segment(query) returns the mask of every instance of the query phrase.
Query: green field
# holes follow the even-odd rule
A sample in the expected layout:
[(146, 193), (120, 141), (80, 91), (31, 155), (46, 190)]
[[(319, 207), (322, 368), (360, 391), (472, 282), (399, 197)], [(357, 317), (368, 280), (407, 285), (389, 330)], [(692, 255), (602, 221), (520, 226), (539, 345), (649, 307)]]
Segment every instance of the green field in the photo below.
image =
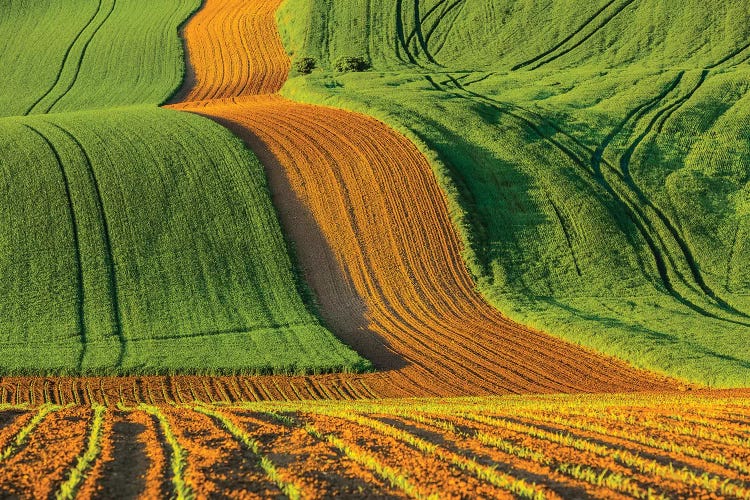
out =
[(241, 373), (311, 373), (368, 368), (369, 364), (340, 342), (318, 320), (303, 299), (270, 197), (261, 165), (241, 141), (212, 121), (190, 114), (156, 108), (178, 88), (185, 68), (177, 28), (198, 6), (199, 1), (79, 0), (64, 2), (14, 2), (2, 7), (0, 53), (0, 179), (4, 194), (0, 204), (0, 374)]
[(10, 116), (95, 109), (146, 103), (161, 104), (180, 87), (184, 73), (182, 42), (178, 36), (178, 28), (200, 5), (200, 0), (76, 0), (56, 1), (18, 0), (2, 4), (3, 14), (0, 18), (0, 30), (4, 35), (0, 41), (0, 75), (3, 91), (0, 95), (0, 116)]
[[(450, 0), (372, 2), (365, 0), (287, 0), (277, 17), (291, 57), (314, 57), (319, 68), (310, 75), (292, 78), (282, 92), (293, 99), (328, 104), (372, 114), (407, 134), (426, 153), (450, 199), (452, 213), (466, 243), (465, 258), (486, 298), (515, 319), (651, 369), (714, 386), (750, 386), (750, 76), (750, 6), (730, 1), (615, 0), (610, 2)], [(332, 67), (341, 56), (362, 56), (373, 66), (367, 73), (338, 74)]]

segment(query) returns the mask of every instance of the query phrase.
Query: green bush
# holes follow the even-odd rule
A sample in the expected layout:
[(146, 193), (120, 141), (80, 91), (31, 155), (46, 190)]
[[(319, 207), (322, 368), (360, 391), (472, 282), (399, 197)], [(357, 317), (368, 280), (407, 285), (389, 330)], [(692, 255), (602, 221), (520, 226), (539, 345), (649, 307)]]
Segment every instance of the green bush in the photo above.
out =
[(315, 69), (316, 65), (316, 59), (309, 57), (303, 57), (298, 59), (295, 63), (295, 67), (298, 73), (303, 74), (309, 74)]
[(364, 71), (370, 68), (370, 64), (363, 57), (357, 56), (344, 56), (337, 59), (335, 63), (335, 69), (340, 72), (359, 72)]

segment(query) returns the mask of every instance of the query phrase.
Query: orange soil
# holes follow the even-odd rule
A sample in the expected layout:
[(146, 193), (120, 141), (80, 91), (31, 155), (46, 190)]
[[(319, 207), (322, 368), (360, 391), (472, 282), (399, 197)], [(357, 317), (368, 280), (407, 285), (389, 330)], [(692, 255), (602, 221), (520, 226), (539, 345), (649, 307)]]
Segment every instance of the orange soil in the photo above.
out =
[[(471, 432), (479, 431), (501, 438), (516, 445), (542, 452), (551, 462), (550, 469), (554, 471), (556, 466), (563, 463), (588, 466), (598, 471), (606, 471), (624, 476), (634, 482), (644, 491), (650, 489), (669, 491), (672, 496), (684, 498), (690, 497), (698, 491), (695, 486), (664, 477), (656, 473), (650, 474), (641, 472), (635, 467), (629, 467), (615, 460), (610, 456), (603, 456), (522, 433), (457, 418), (455, 424), (463, 427)], [(585, 432), (573, 428), (542, 425), (539, 429), (589, 440), (598, 445), (611, 446), (612, 453), (623, 449), (646, 460), (654, 460), (665, 465), (671, 462), (676, 470), (686, 467), (698, 475), (707, 472), (726, 479), (734, 479), (734, 474), (725, 468), (718, 473), (710, 467), (702, 468), (708, 463), (696, 461), (681, 454), (672, 454), (623, 441), (613, 441), (608, 436)], [(550, 480), (557, 477), (561, 485), (577, 483), (598, 498), (609, 497), (612, 493), (604, 494), (607, 489), (606, 484), (597, 487), (556, 472), (550, 475)], [(461, 445), (473, 450), (484, 446), (474, 440), (461, 440)], [(510, 461), (514, 467), (527, 467), (518, 457)], [(496, 459), (502, 462), (504, 454), (500, 454)], [(514, 416), (504, 415), (511, 420), (515, 420)], [(702, 448), (708, 444), (704, 441)]]
[(184, 103), (171, 106), (216, 119), (243, 137), (263, 160), (284, 228), (294, 240), (304, 272), (320, 303), (324, 318), (336, 334), (386, 373), (365, 376), (366, 384), (380, 396), (488, 394), (542, 392), (599, 392), (674, 389), (677, 384), (507, 320), (479, 296), (461, 258), (461, 243), (451, 223), (446, 201), (425, 158), (410, 142), (380, 122), (360, 114), (292, 102), (270, 93), (281, 87), (290, 65), (277, 32), (273, 15), (280, 0), (209, 0), (185, 29), (189, 59), (196, 77), (189, 84)]
[[(190, 63), (183, 99), (199, 99), (171, 106), (203, 114), (231, 128), (248, 142), (263, 161), (284, 229), (295, 242), (306, 279), (316, 293), (326, 320), (336, 334), (377, 365), (380, 373), (285, 377), (3, 377), (0, 381), (0, 403), (134, 403), (334, 399), (358, 399), (405, 396), (495, 394), (514, 392), (568, 392), (659, 391), (680, 388), (676, 383), (511, 322), (487, 305), (475, 291), (460, 255), (461, 244), (451, 224), (444, 198), (425, 159), (408, 141), (382, 123), (360, 114), (290, 102), (274, 95), (252, 96), (277, 91), (286, 77), (290, 65), (280, 43), (273, 15), (279, 0), (209, 0), (184, 29)], [(744, 395), (750, 390), (722, 391), (721, 395)]]
[[(275, 402), (258, 407), (215, 407), (259, 445), (259, 452), (267, 457), (284, 481), (296, 484), (310, 498), (372, 495), (382, 499), (408, 496), (396, 485), (379, 477), (372, 464), (362, 465), (342, 454), (326, 437), (332, 434), (351, 449), (374, 458), (377, 463), (405, 476), (424, 495), (440, 491), (441, 497), (456, 498), (467, 495), (497, 498), (511, 497), (508, 493), (452, 463), (454, 458), (474, 461), (508, 476), (536, 484), (550, 498), (586, 497), (617, 498), (622, 494), (594, 477), (587, 481), (558, 469), (565, 463), (623, 475), (640, 490), (677, 498), (717, 498), (723, 495), (717, 488), (726, 480), (737, 487), (744, 484), (733, 471), (676, 451), (670, 452), (570, 426), (533, 423), (518, 415), (532, 412), (532, 406), (499, 408), (494, 404), (450, 402), (425, 412), (412, 401), (358, 408), (331, 403), (302, 406), (292, 413)], [(213, 419), (186, 406), (161, 406), (185, 455), (185, 480), (197, 497), (257, 498), (280, 494), (278, 488), (258, 465), (257, 457)], [(115, 487), (126, 483), (143, 498), (170, 497), (175, 493), (169, 478), (170, 449), (153, 418), (138, 408), (127, 411), (109, 411), (105, 414), (103, 450), (90, 469), (78, 498), (98, 498), (119, 494)], [(0, 465), (0, 496), (17, 494), (38, 497), (53, 497), (75, 463), (75, 458), (84, 449), (93, 411), (80, 406), (51, 413), (31, 434), (26, 443)], [(611, 452), (628, 451), (647, 461), (654, 461), (675, 473), (686, 467), (698, 477), (705, 470), (715, 478), (708, 487), (664, 476), (658, 471), (642, 471), (615, 459), (614, 455), (583, 451), (534, 436), (525, 431), (510, 430), (460, 417), (467, 411), (513, 421), (524, 421), (558, 436), (569, 435), (607, 446)], [(697, 406), (676, 408), (676, 401), (661, 403), (654, 399), (647, 401), (649, 416), (695, 418), (704, 410), (710, 410), (716, 403), (707, 397)], [(378, 421), (438, 447), (439, 453), (419, 451), (402, 437), (394, 438), (364, 423), (354, 423), (347, 414)], [(730, 464), (742, 458), (746, 450), (701, 439), (690, 441), (695, 450), (717, 452)], [(535, 459), (506, 451), (481, 441), (478, 433), (536, 452)], [(603, 417), (591, 421), (608, 427), (607, 414), (626, 416), (633, 413), (633, 406), (617, 403), (600, 409)], [(555, 415), (577, 422), (578, 408), (556, 406)], [(147, 464), (123, 461), (123, 453), (140, 453), (146, 450)], [(276, 411), (294, 420), (292, 425), (284, 425), (263, 411)], [(17, 409), (0, 409), (0, 422), (13, 422)], [(719, 418), (704, 417), (710, 427), (721, 430), (724, 424)], [(749, 400), (738, 400), (737, 411), (747, 413)], [(644, 432), (636, 422), (629, 427), (634, 437)], [(747, 437), (750, 425), (733, 424)], [(435, 421), (453, 424), (455, 430), (435, 425)], [(538, 408), (541, 414), (549, 412), (551, 405)], [(734, 491), (735, 495), (750, 495), (750, 491)], [(321, 437), (309, 434), (310, 425)], [(137, 429), (123, 424), (137, 424)]]
[(35, 412), (20, 410), (6, 410), (1, 412), (0, 413), (0, 453), (4, 451), (15, 438), (16, 434), (33, 418)]
[(65, 408), (49, 414), (31, 434), (25, 445), (9, 458), (2, 462), (0, 469), (0, 497), (46, 498), (54, 496), (55, 491), (67, 476), (78, 455), (83, 452), (92, 415), (91, 409), (84, 407)]
[(151, 416), (143, 412), (109, 411), (104, 420), (100, 455), (86, 475), (86, 479), (78, 493), (78, 498), (153, 498), (166, 497), (169, 490), (168, 479), (169, 474), (163, 446)]
[(261, 446), (269, 460), (273, 462), (285, 480), (292, 482), (299, 487), (304, 498), (332, 498), (336, 496), (377, 498), (404, 497), (390, 488), (378, 477), (337, 450), (314, 438), (302, 428), (290, 428), (254, 413), (244, 412), (222, 412), (241, 429), (251, 430), (252, 436)]
[[(610, 432), (619, 436), (627, 436), (629, 438), (619, 437), (590, 430), (576, 428), (572, 429), (562, 424), (556, 424), (532, 417), (519, 417), (515, 420), (523, 423), (538, 426), (558, 432), (568, 432), (578, 437), (589, 439), (604, 445), (627, 450), (646, 457), (650, 454), (662, 455), (670, 458), (675, 464), (693, 469), (699, 475), (705, 472), (711, 474), (738, 480), (739, 482), (748, 481), (748, 474), (733, 469), (701, 458), (690, 456), (683, 456), (676, 452), (669, 452), (643, 443), (648, 442), (649, 432), (640, 423), (626, 424), (608, 421), (602, 418), (575, 416), (576, 425), (585, 424), (604, 425)], [(708, 439), (674, 434), (669, 432), (662, 431), (649, 436), (660, 442), (671, 443), (677, 443), (681, 446), (688, 447), (692, 446), (713, 455), (719, 456), (727, 450), (732, 450), (732, 456), (739, 460), (747, 461), (747, 448), (716, 443)]]
[(184, 479), (191, 488), (213, 498), (229, 498), (232, 491), (244, 493), (238, 498), (272, 498), (282, 493), (266, 476), (252, 453), (246, 449), (225, 430), (221, 428), (209, 417), (198, 412), (181, 409), (161, 408), (168, 420), (171, 430), (187, 453), (188, 459)]
[[(552, 492), (564, 498), (581, 498), (589, 496), (596, 498), (618, 498), (617, 494), (605, 487), (594, 485), (564, 475), (556, 471), (553, 465), (562, 462), (599, 465), (597, 458), (575, 450), (571, 453), (563, 453), (564, 449), (560, 447), (542, 446), (546, 457), (550, 459), (551, 464), (541, 464), (489, 447), (470, 435), (463, 436), (459, 439), (457, 435), (434, 426), (424, 424), (401, 417), (396, 417), (385, 415), (374, 417), (386, 423), (396, 426), (431, 442), (438, 442), (455, 453), (472, 456), (481, 462), (490, 461), (500, 465), (498, 470), (513, 474), (530, 482), (546, 484)], [(464, 424), (462, 433), (471, 428), (455, 418), (448, 418), (458, 424)], [(475, 428), (488, 432), (486, 427), (479, 423)], [(490, 430), (491, 434), (499, 434)], [(609, 470), (617, 470), (616, 466)], [(604, 465), (610, 467), (612, 463)]]
[[(205, 100), (225, 97), (276, 93), (287, 79), (290, 63), (280, 43), (274, 43), (278, 37), (274, 15), (277, 5), (269, 7), (268, 2), (254, 0), (222, 1), (223, 0), (205, 2), (201, 9), (184, 28), (183, 33), (189, 53), (188, 67), (182, 91), (173, 98), (173, 102)], [(202, 43), (206, 40), (223, 40), (231, 36), (231, 43)]]
[(476, 478), (467, 472), (432, 455), (426, 455), (414, 448), (389, 436), (383, 435), (368, 427), (326, 415), (307, 413), (299, 416), (303, 422), (312, 424), (323, 435), (332, 434), (347, 443), (351, 443), (375, 456), (380, 463), (396, 470), (410, 480), (425, 497), (438, 493), (441, 498), (459, 498), (468, 491), (474, 498), (514, 498), (510, 494)]

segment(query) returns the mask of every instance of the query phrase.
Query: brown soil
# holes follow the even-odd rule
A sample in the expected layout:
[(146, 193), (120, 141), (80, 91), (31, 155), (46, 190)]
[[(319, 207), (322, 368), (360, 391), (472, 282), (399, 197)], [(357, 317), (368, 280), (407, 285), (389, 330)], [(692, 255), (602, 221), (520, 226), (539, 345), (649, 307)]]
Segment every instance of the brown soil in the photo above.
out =
[(208, 0), (184, 29), (191, 72), (181, 95), (187, 102), (171, 106), (207, 116), (235, 131), (259, 155), (266, 169), (272, 193), (285, 232), (294, 241), (305, 277), (316, 295), (324, 318), (335, 334), (377, 365), (378, 374), (284, 377), (150, 377), (51, 379), (8, 377), (1, 380), (3, 402), (138, 402), (339, 399), (417, 396), (447, 396), (522, 393), (662, 391), (695, 389), (509, 321), (486, 303), (477, 292), (461, 258), (461, 243), (452, 225), (445, 199), (426, 160), (410, 142), (379, 121), (351, 112), (291, 102), (271, 93), (281, 88), (291, 65), (282, 48), (273, 17), (280, 0)]
[(218, 426), (211, 418), (198, 412), (167, 408), (162, 408), (169, 422), (171, 430), (187, 453), (186, 481), (191, 488), (209, 497), (228, 498), (231, 492), (242, 492), (241, 498), (274, 498), (282, 492), (265, 475), (252, 452), (246, 449), (226, 431)]
[(147, 489), (147, 474), (153, 468), (159, 470), (159, 463), (150, 461), (144, 437), (148, 435), (149, 425), (153, 434), (153, 423), (149, 421), (143, 422), (138, 413), (114, 411), (110, 418), (105, 418), (103, 429), (101, 454), (88, 474), (84, 484), (78, 494), (78, 498), (116, 498), (127, 499), (149, 497), (167, 490), (161, 485), (153, 485), (149, 492)]

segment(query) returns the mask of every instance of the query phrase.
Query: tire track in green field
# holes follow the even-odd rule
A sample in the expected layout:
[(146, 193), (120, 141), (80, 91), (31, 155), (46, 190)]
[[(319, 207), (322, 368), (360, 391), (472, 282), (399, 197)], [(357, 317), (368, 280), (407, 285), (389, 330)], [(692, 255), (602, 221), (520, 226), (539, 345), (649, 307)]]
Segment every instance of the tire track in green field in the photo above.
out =
[(739, 240), (739, 234), (741, 230), (740, 223), (737, 223), (735, 229), (732, 243), (730, 247), (729, 255), (727, 259), (725, 283), (725, 287), (731, 294), (732, 277), (734, 273), (732, 271), (733, 267), (733, 261), (735, 257), (736, 252), (737, 244)]
[(398, 58), (404, 62), (405, 62), (401, 53), (402, 49), (410, 64), (418, 65), (416, 60), (409, 50), (409, 46), (406, 40), (406, 36), (404, 31), (403, 18), (403, 0), (396, 0), (396, 26), (397, 36), (396, 53)]
[(560, 49), (577, 35), (583, 32), (584, 29), (589, 26), (606, 10), (616, 2), (613, 0), (598, 11), (593, 16), (586, 20), (581, 27), (549, 50), (531, 59), (518, 64), (512, 67), (511, 70), (515, 71), (538, 61), (548, 57), (529, 69), (535, 70), (569, 53), (587, 41), (618, 16), (628, 7), (633, 4), (636, 0), (625, 0), (625, 2), (615, 9), (613, 13), (603, 19), (592, 31), (585, 35), (579, 41), (568, 47), (549, 57), (548, 56)]
[(69, 210), (73, 246), (76, 265), (77, 297), (76, 296), (77, 324), (78, 332), (81, 339), (82, 348), (82, 352), (86, 351), (87, 339), (84, 312), (84, 292), (83, 269), (81, 255), (79, 235), (79, 227), (74, 208), (69, 179), (60, 156), (57, 150), (53, 144), (42, 132), (30, 125), (26, 124), (21, 125), (41, 138), (53, 154), (57, 162), (64, 185), (64, 189)]
[(422, 24), (420, 12), (420, 0), (414, 0), (414, 11), (413, 20), (415, 24), (414, 29), (418, 43), (428, 61), (434, 64), (438, 64), (434, 59), (431, 54), (425, 38), (424, 34), (422, 30)]
[(557, 218), (564, 234), (568, 248), (569, 248), (574, 266), (578, 276), (582, 276), (582, 274), (576, 255), (573, 248), (571, 233), (567, 223), (563, 217), (562, 212), (549, 195), (545, 191), (545, 195)]
[[(434, 5), (425, 12), (420, 19), (419, 22), (420, 25), (425, 23), (432, 15), (436, 10), (445, 4), (449, 0), (438, 0)], [(414, 28), (410, 33), (406, 40), (407, 45), (411, 44), (417, 32)]]
[[(114, 10), (116, 5), (116, 0), (99, 0), (98, 6), (94, 15), (78, 34), (68, 48), (66, 52), (56, 78), (54, 82), (46, 92), (30, 106), (24, 114), (27, 115), (36, 112), (38, 107), (43, 107), (43, 102), (52, 99), (52, 102), (39, 112), (42, 113), (49, 113), (52, 109), (73, 87), (78, 77), (84, 57), (90, 44), (96, 35), (109, 18)], [(98, 18), (103, 11), (103, 1), (112, 1), (103, 18), (95, 25), (90, 35), (83, 44), (80, 53), (73, 55), (73, 49), (89, 27), (94, 26), (94, 21)], [(67, 83), (63, 83), (63, 75), (71, 63), (74, 72)], [(71, 56), (76, 60), (70, 63)], [(64, 89), (59, 88), (64, 85)]]
[[(439, 66), (444, 66), (436, 60), (434, 56), (441, 51), (453, 26), (452, 22), (439, 47), (433, 52), (431, 48), (431, 39), (443, 22), (451, 12), (454, 12), (454, 18), (459, 14), (460, 10), (455, 8), (465, 6), (466, 0), (456, 0), (448, 5), (448, 0), (440, 0), (423, 13), (420, 0), (414, 0), (412, 21), (415, 25), (406, 37), (403, 26), (404, 12), (403, 2), (399, 0), (397, 4), (397, 33), (401, 46), (407, 54), (410, 63), (420, 66), (416, 55), (409, 49), (414, 42), (430, 63)], [(435, 13), (438, 13), (436, 18), (425, 32), (425, 25)], [(442, 6), (442, 10), (438, 11)]]
[[(597, 180), (620, 205), (645, 241), (655, 262), (660, 277), (670, 295), (682, 304), (700, 314), (715, 319), (745, 326), (750, 326), (748, 322), (730, 319), (711, 312), (704, 306), (717, 307), (723, 312), (747, 318), (747, 315), (713, 296), (713, 291), (698, 290), (686, 281), (678, 269), (673, 256), (668, 252), (669, 248), (651, 219), (642, 208), (641, 203), (657, 213), (657, 219), (664, 225), (681, 250), (688, 252), (682, 256), (690, 268), (692, 258), (692, 270), (698, 273), (699, 281), (703, 281), (702, 277), (688, 246), (666, 216), (639, 189), (625, 171), (617, 169), (607, 161), (602, 161), (623, 185), (625, 189), (616, 187), (603, 176), (601, 170), (602, 157), (598, 157), (598, 166), (591, 165), (593, 171), (599, 170)], [(667, 269), (667, 262), (671, 264), (672, 272), (677, 275), (687, 288), (699, 294), (703, 292), (708, 299), (705, 305), (700, 305), (675, 289)], [(643, 113), (629, 113), (630, 119), (640, 120), (659, 104), (670, 93), (676, 88), (683, 76), (679, 76), (657, 97), (648, 102)], [(683, 105), (706, 80), (702, 77), (697, 85), (674, 104)], [(591, 152), (588, 147), (568, 134), (555, 127), (557, 131), (586, 151)], [(619, 128), (605, 140), (607, 144), (628, 125), (624, 121)], [(583, 168), (582, 161), (579, 157), (575, 162)], [(659, 247), (664, 249), (665, 257)]]
[(453, 11), (453, 22), (451, 22), (448, 28), (445, 32), (439, 46), (434, 50), (434, 55), (437, 55), (441, 52), (450, 36), (451, 33), (455, 26), (455, 21), (466, 4), (466, 0), (457, 0), (446, 9), (445, 9), (438, 20), (429, 31), (427, 37), (427, 43), (429, 45), (433, 36), (448, 15)]
[[(750, 49), (750, 41), (747, 44), (738, 48), (717, 62), (710, 65), (705, 68), (707, 69), (713, 69), (727, 62), (743, 52), (748, 49)], [(750, 55), (749, 55), (740, 61), (731, 66), (733, 67), (743, 63), (750, 59)]]
[(703, 70), (700, 78), (694, 88), (687, 93), (677, 101), (667, 108), (657, 128), (657, 135), (662, 133), (664, 126), (671, 116), (686, 103), (705, 82), (710, 70)]
[[(744, 313), (735, 309), (721, 299), (717, 295), (705, 282), (699, 270), (695, 259), (687, 243), (678, 230), (663, 211), (658, 208), (643, 192), (632, 177), (630, 170), (633, 155), (663, 116), (666, 121), (668, 116), (681, 107), (705, 82), (709, 70), (704, 70), (696, 85), (680, 99), (668, 106), (659, 109), (649, 122), (643, 132), (636, 137), (634, 141), (629, 144), (619, 159), (620, 170), (627, 185), (633, 192), (639, 204), (644, 205), (654, 213), (677, 245), (681, 254), (682, 259), (687, 265), (694, 282), (706, 296), (710, 297), (718, 306), (739, 315), (747, 317)], [(694, 288), (686, 280), (678, 270), (674, 260), (669, 254), (668, 246), (659, 235), (659, 230), (653, 229), (671, 263), (672, 271), (690, 289)], [(662, 279), (673, 290), (668, 274), (663, 274)], [(645, 113), (640, 117), (635, 119), (633, 123), (634, 128), (645, 117)]]
[(67, 87), (52, 103), (47, 109), (47, 112), (51, 111), (54, 107), (71, 89), (75, 83), (79, 75), (82, 63), (89, 45), (103, 25), (104, 25), (111, 15), (115, 8), (116, 0), (112, 0), (111, 6), (105, 17), (97, 27), (89, 39), (84, 46), (80, 57), (75, 67), (75, 73), (72, 78)]
[[(601, 168), (603, 162), (615, 176), (633, 190), (632, 180), (628, 182), (628, 175), (624, 172), (618, 172), (607, 162), (603, 160), (604, 153), (614, 139), (623, 132), (629, 123), (633, 122), (633, 127), (662, 102), (670, 93), (674, 92), (683, 79), (685, 72), (681, 70), (676, 77), (660, 94), (631, 110), (621, 122), (611, 131), (597, 148), (591, 157), (591, 168), (596, 178), (613, 198), (620, 200), (621, 206), (628, 214), (629, 218), (633, 222), (646, 243), (655, 262), (659, 276), (670, 295), (684, 305), (703, 315), (714, 316), (708, 313), (705, 309), (694, 304), (676, 290), (672, 284), (667, 267), (667, 262), (658, 247), (656, 242), (657, 238), (662, 247), (666, 248), (665, 242), (659, 237), (659, 233), (652, 226), (649, 219), (641, 209), (639, 204), (644, 203), (653, 209), (651, 202), (645, 198), (642, 193), (635, 192), (636, 200), (629, 199), (628, 195), (615, 188), (605, 177)], [(674, 273), (680, 276), (673, 259), (667, 255)], [(697, 292), (690, 284), (682, 280), (684, 285)], [(645, 268), (641, 267), (642, 272), (647, 273)]]
[(750, 54), (748, 54), (748, 55), (733, 65), (735, 67), (750, 62)]
[(658, 95), (631, 110), (621, 122), (617, 124), (596, 149), (591, 159), (592, 170), (597, 177), (602, 177), (601, 167), (604, 153), (616, 136), (618, 136), (633, 119), (640, 120), (637, 116), (641, 116), (651, 110), (669, 94), (675, 90), (684, 77), (685, 71), (680, 71), (673, 81)]
[[(620, 170), (625, 182), (635, 195), (638, 203), (643, 205), (652, 210), (661, 224), (676, 244), (682, 261), (686, 263), (694, 284), (699, 290), (695, 289), (678, 270), (673, 257), (669, 253), (669, 248), (665, 241), (661, 238), (658, 230), (652, 228), (664, 249), (671, 264), (672, 271), (686, 287), (708, 298), (708, 303), (734, 316), (750, 319), (750, 316), (727, 302), (714, 290), (707, 284), (701, 272), (698, 264), (687, 242), (666, 214), (657, 205), (647, 198), (630, 174), (630, 166), (634, 152), (656, 128), (656, 135), (661, 133), (665, 124), (674, 113), (683, 107), (704, 84), (710, 72), (710, 68), (714, 68), (729, 60), (750, 46), (749, 43), (747, 47), (739, 49), (703, 70), (697, 82), (691, 89), (675, 102), (658, 110), (645, 128), (626, 149), (619, 159)], [(644, 118), (653, 107), (663, 99), (665, 95), (661, 95), (654, 100), (655, 104), (641, 113), (628, 115), (633, 119), (633, 129)], [(678, 293), (671, 284), (669, 276), (660, 271), (663, 280), (673, 293)], [(620, 134), (627, 123), (627, 119), (612, 135)], [(728, 320), (741, 325), (750, 326), (749, 322)], [(602, 155), (608, 143), (602, 149)]]
[(511, 71), (515, 71), (529, 65), (534, 63), (540, 59), (552, 53), (556, 50), (560, 48), (581, 32), (588, 26), (607, 9), (618, 0), (611, 0), (604, 5), (584, 22), (578, 29), (573, 32), (558, 43), (546, 51), (541, 53), (530, 59), (515, 65), (511, 68)]
[(86, 29), (91, 25), (101, 10), (102, 0), (98, 0), (98, 5), (96, 10), (86, 24), (82, 27), (66, 50), (55, 80), (48, 90), (39, 97), (24, 113), (24, 115), (30, 114), (39, 103), (50, 94), (59, 81), (66, 64), (68, 57), (69, 57), (73, 47), (81, 37)]
[[(467, 89), (456, 79), (448, 75), (454, 87), (465, 94), (453, 94), (465, 98), (478, 98), (502, 113), (517, 119), (543, 139), (560, 151), (584, 171), (593, 174), (593, 180), (600, 184), (620, 206), (646, 243), (655, 261), (659, 275), (668, 291), (677, 301), (702, 315), (715, 319), (745, 326), (750, 326), (750, 322), (723, 317), (710, 311), (679, 293), (672, 284), (667, 268), (667, 264), (654, 238), (655, 234), (662, 247), (667, 248), (659, 233), (653, 226), (653, 222), (641, 208), (639, 204), (644, 202), (645, 196), (629, 184), (625, 174), (603, 159), (604, 149), (625, 126), (627, 122), (622, 122), (615, 132), (606, 138), (604, 146), (600, 145), (595, 151), (538, 114), (515, 105), (504, 103)], [(579, 154), (547, 134), (532, 120), (522, 116), (513, 109), (532, 114), (537, 119), (542, 121), (543, 126), (548, 126), (581, 149), (591, 155), (591, 170)], [(628, 120), (639, 115), (645, 115), (677, 87), (683, 75), (679, 75), (661, 94), (628, 114)], [(736, 309), (715, 295), (709, 288), (709, 292), (702, 290), (708, 300), (706, 305), (718, 307), (722, 312), (744, 318), (748, 317), (745, 313)], [(625, 190), (617, 188), (602, 175), (601, 168), (602, 163), (623, 184)], [(678, 232), (673, 233), (669, 231), (673, 238), (683, 243), (677, 245), (683, 250), (687, 249), (687, 254), (683, 256), (687, 263), (692, 256), (686, 243), (681, 240)], [(701, 78), (698, 85), (678, 102), (684, 104), (701, 85), (705, 79)], [(443, 91), (447, 91), (430, 77), (426, 77), (433, 87)], [(681, 277), (672, 256), (668, 255), (674, 273)], [(648, 207), (657, 212), (652, 202), (645, 200)], [(701, 275), (693, 258), (693, 269)], [(658, 220), (664, 225), (664, 220), (657, 216)], [(635, 243), (629, 236), (628, 242)], [(706, 284), (700, 276), (700, 283)], [(689, 284), (683, 281), (689, 288)]]
[[(97, 214), (102, 226), (102, 238), (104, 247), (106, 272), (109, 281), (108, 286), (110, 295), (115, 333), (120, 346), (116, 366), (121, 366), (125, 355), (126, 343), (122, 323), (117, 278), (111, 240), (111, 235), (99, 181), (97, 177), (90, 157), (80, 141), (70, 132), (57, 124), (50, 123), (50, 125), (62, 132), (79, 149), (85, 160), (89, 182), (93, 189)], [(83, 360), (83, 355), (78, 365), (80, 371)]]

